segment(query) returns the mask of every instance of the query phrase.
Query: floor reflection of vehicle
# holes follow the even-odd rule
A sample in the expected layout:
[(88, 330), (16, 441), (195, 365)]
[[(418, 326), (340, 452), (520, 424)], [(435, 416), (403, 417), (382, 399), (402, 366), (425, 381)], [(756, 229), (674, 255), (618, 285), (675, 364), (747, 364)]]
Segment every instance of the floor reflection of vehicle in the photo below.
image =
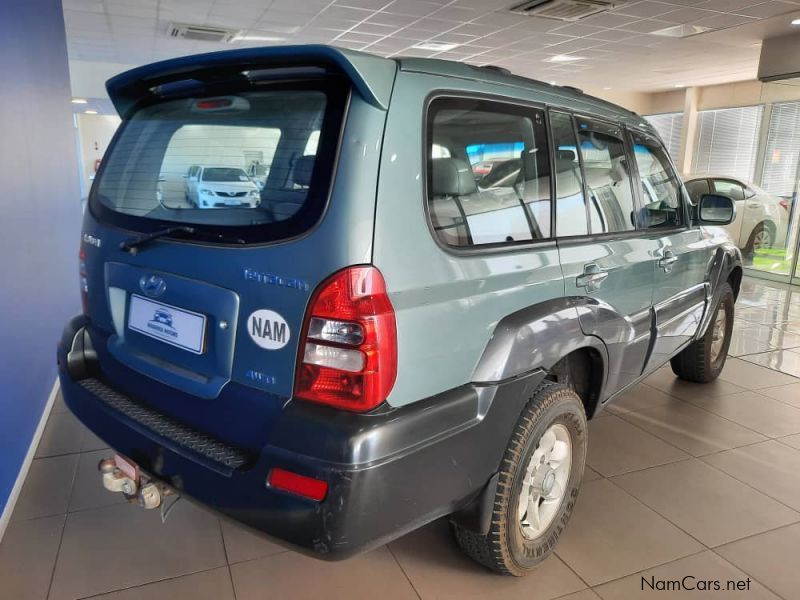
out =
[(685, 185), (695, 206), (703, 194), (714, 193), (727, 196), (736, 201), (737, 214), (735, 221), (726, 227), (732, 238), (746, 254), (752, 254), (759, 250), (775, 247), (783, 248), (785, 245), (791, 205), (789, 200), (771, 194), (753, 184), (729, 177), (704, 175), (687, 179)]
[(244, 169), (231, 167), (214, 167), (194, 166), (189, 169), (186, 185), (186, 197), (189, 202), (198, 208), (219, 208), (242, 207), (255, 208), (260, 203), (260, 192), (257, 185)]

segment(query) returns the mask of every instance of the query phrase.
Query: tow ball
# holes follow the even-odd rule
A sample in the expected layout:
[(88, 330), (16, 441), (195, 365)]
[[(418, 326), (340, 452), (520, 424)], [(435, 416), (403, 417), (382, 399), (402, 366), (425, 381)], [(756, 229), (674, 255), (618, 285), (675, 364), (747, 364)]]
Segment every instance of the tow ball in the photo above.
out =
[[(168, 513), (180, 497), (168, 486), (160, 482), (154, 481), (142, 474), (137, 466), (130, 461), (119, 455), (113, 457), (101, 460), (98, 465), (98, 469), (101, 473), (103, 486), (109, 491), (123, 494), (130, 503), (136, 504), (145, 509), (155, 509), (161, 507), (162, 522), (166, 520)], [(175, 500), (167, 506), (166, 497), (173, 496)]]

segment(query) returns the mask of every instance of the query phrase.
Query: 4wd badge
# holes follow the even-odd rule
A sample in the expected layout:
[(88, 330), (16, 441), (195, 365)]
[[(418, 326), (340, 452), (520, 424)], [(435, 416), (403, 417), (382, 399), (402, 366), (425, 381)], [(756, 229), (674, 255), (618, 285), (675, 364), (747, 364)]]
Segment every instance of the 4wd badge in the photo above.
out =
[(247, 324), (248, 333), (255, 343), (262, 348), (269, 350), (276, 350), (284, 347), (290, 341), (290, 329), (288, 324), (282, 316), (273, 310), (261, 309), (254, 312), (248, 317)]

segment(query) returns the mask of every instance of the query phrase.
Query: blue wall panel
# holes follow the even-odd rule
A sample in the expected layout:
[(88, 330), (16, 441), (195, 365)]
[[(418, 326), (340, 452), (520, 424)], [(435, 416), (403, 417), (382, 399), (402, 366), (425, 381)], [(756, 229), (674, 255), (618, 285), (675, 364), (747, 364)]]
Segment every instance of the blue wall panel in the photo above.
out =
[(55, 345), (65, 320), (80, 311), (77, 281), (77, 256), (79, 244), (80, 198), (63, 15), (60, 0), (0, 0), (0, 186), (0, 514), (5, 506), (27, 452), (56, 376)]

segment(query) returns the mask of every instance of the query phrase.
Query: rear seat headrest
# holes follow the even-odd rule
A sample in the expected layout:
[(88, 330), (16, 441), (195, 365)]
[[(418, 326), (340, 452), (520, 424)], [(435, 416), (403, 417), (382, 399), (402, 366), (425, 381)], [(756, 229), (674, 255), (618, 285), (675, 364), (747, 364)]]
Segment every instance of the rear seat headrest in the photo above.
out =
[(310, 186), (314, 163), (317, 155), (305, 155), (299, 157), (295, 160), (292, 175), (292, 181), (296, 184), (304, 187), (308, 187)]
[(559, 149), (557, 152), (557, 160), (564, 160), (575, 161), (576, 157), (575, 152), (571, 150)]
[(466, 161), (455, 158), (433, 158), (432, 163), (432, 191), (434, 196), (462, 196), (477, 192), (477, 186), (472, 169)]

